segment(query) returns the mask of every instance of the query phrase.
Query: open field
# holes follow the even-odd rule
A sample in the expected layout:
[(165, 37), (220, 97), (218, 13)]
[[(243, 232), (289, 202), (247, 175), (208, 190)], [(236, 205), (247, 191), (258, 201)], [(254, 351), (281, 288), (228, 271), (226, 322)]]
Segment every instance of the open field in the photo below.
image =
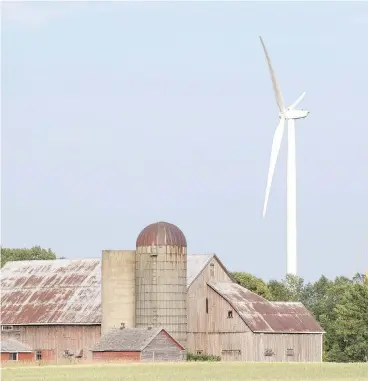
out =
[(240, 363), (175, 363), (147, 364), (69, 365), (50, 366), (6, 367), (2, 368), (2, 381), (112, 381), (215, 381), (265, 380), (292, 381), (327, 380), (332, 381), (346, 380), (357, 381), (368, 381), (368, 364), (334, 364), (330, 363), (318, 364), (298, 364)]

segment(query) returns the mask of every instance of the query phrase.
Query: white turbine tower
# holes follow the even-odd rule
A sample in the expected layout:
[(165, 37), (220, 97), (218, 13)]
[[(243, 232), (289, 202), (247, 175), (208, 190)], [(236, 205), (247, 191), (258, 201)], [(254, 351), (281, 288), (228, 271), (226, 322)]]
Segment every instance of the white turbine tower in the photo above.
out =
[(284, 130), (285, 121), (288, 120), (288, 145), (287, 168), (287, 274), (297, 275), (297, 244), (296, 211), (296, 158), (295, 135), (295, 120), (308, 117), (309, 111), (301, 109), (296, 109), (297, 105), (302, 101), (306, 93), (304, 92), (292, 105), (287, 108), (285, 106), (280, 88), (275, 76), (267, 50), (261, 37), (259, 37), (265, 53), (272, 81), (277, 103), (280, 110), (279, 116), (280, 120), (279, 124), (274, 134), (270, 159), (270, 163), (266, 191), (263, 213), (263, 217), (265, 216), (272, 180)]

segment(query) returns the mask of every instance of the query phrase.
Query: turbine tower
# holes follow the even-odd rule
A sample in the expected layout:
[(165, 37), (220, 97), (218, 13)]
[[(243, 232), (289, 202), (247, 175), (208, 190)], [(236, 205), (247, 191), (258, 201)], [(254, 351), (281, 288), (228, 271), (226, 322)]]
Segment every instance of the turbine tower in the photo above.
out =
[(273, 85), (277, 104), (280, 110), (279, 115), (280, 120), (273, 137), (272, 148), (270, 159), (270, 163), (267, 182), (265, 199), (263, 211), (263, 217), (265, 216), (274, 172), (277, 158), (280, 148), (284, 130), (285, 122), (287, 119), (288, 141), (287, 172), (287, 274), (297, 275), (297, 232), (296, 209), (296, 158), (295, 135), (295, 120), (308, 117), (309, 111), (296, 108), (303, 99), (306, 93), (305, 92), (291, 105), (286, 109), (282, 94), (273, 69), (271, 63), (269, 56), (261, 36), (260, 39), (265, 54)]

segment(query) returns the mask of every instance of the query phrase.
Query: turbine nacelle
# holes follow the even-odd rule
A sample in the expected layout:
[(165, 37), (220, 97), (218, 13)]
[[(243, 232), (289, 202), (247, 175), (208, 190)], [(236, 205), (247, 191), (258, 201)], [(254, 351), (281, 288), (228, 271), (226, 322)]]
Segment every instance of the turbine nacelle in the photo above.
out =
[(283, 118), (287, 120), (292, 119), (300, 119), (308, 117), (309, 111), (303, 109), (297, 110), (288, 108), (284, 111), (279, 113), (280, 120), (282, 118)]

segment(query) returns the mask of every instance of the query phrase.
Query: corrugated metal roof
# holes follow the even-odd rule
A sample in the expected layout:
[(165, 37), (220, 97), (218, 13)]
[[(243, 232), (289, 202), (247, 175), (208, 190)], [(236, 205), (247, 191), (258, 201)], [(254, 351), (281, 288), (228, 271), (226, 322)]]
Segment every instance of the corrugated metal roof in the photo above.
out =
[(143, 246), (162, 245), (166, 246), (167, 245), (174, 246), (187, 247), (187, 244), (185, 236), (181, 230), (175, 225), (165, 222), (157, 222), (152, 224), (151, 224), (144, 228), (139, 235), (136, 242), (137, 247)]
[(224, 282), (212, 282), (208, 285), (222, 296), (238, 313), (243, 320), (253, 332), (276, 333), (323, 333), (324, 331), (310, 312), (306, 309), (302, 303), (280, 302), (270, 302), (236, 283)]
[(0, 345), (0, 351), (4, 353), (9, 353), (28, 352), (32, 352), (32, 351), (31, 347), (15, 339), (7, 339), (5, 340), (1, 340)]
[[(101, 308), (101, 259), (84, 259), (81, 260), (18, 261), (8, 263), (2, 268), (1, 275), (1, 324), (6, 325), (37, 324), (101, 324), (102, 313)], [(187, 267), (188, 287), (203, 269), (214, 254), (189, 256)]]
[(23, 261), (9, 262), (2, 268), (1, 279), (1, 306), (1, 323), (9, 325), (38, 323), (39, 324), (99, 324), (101, 320), (101, 282), (100, 259), (88, 260), (59, 260), (37, 261)]
[(161, 332), (162, 328), (154, 328), (150, 329), (144, 328), (123, 328), (125, 329), (114, 328), (101, 337), (100, 342), (95, 345), (92, 350), (97, 352), (106, 351), (141, 351)]

